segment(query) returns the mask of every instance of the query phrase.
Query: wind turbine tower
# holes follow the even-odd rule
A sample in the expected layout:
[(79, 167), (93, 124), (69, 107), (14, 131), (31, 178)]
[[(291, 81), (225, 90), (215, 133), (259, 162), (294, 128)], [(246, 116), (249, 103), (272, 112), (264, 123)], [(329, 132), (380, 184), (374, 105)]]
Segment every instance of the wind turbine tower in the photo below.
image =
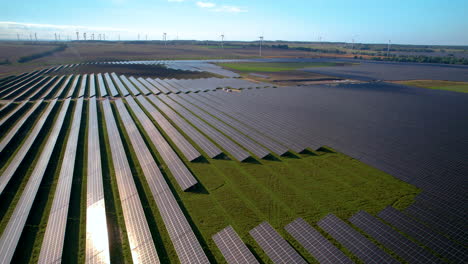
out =
[(86, 33), (87, 32), (83, 33), (83, 38), (86, 42)]
[(166, 48), (167, 44), (167, 33), (163, 33), (163, 40)]
[(77, 36), (77, 40), (79, 40), (79, 32), (77, 30), (76, 34)]
[(262, 55), (262, 46), (264, 37), (262, 36), (259, 37), (260, 39), (259, 54), (261, 58)]
[(223, 44), (224, 40), (224, 34), (222, 34), (221, 37), (221, 44), (223, 50), (224, 48), (224, 44), (223, 46), (224, 42)]
[(20, 37), (19, 33), (17, 33), (17, 37), (18, 41), (20, 41)]
[(37, 33), (35, 33), (35, 39), (37, 43)]

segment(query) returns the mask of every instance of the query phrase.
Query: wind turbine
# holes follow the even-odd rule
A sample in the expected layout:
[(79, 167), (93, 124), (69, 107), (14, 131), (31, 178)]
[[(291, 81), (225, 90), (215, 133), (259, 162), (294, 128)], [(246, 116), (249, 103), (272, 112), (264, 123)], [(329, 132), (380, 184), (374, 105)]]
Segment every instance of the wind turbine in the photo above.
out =
[(77, 31), (76, 30), (77, 40), (79, 40), (79, 32)]
[(57, 41), (57, 35), (58, 34), (54, 33), (55, 41)]
[(261, 58), (262, 56), (262, 46), (264, 37), (262, 36), (259, 37), (260, 39), (259, 54)]
[(224, 48), (224, 44), (223, 46), (224, 42), (223, 44), (224, 40), (224, 34), (222, 34), (221, 37), (221, 44), (223, 50)]
[(83, 38), (86, 42), (86, 32), (84, 32), (83, 34)]
[(103, 40), (105, 41), (106, 40), (105, 36), (105, 32), (103, 35)]
[(163, 40), (166, 48), (167, 44), (167, 33), (163, 33)]
[(18, 41), (20, 41), (20, 37), (19, 33), (17, 33), (17, 37)]
[(35, 39), (37, 43), (37, 33), (35, 33)]
[(138, 42), (140, 39), (140, 34), (138, 34)]

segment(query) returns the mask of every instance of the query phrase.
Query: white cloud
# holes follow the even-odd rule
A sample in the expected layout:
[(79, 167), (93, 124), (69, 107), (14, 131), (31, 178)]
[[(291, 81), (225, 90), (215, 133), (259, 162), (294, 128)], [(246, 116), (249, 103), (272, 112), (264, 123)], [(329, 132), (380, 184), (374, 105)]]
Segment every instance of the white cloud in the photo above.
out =
[(240, 13), (247, 12), (247, 9), (246, 9), (242, 7), (232, 6), (225, 5), (218, 8), (214, 9), (214, 11), (219, 12), (236, 13)]
[(186, 0), (168, 0), (168, 2), (183, 2)]
[(197, 4), (196, 5), (202, 8), (212, 8), (216, 6), (216, 4), (211, 2), (203, 2), (199, 1), (195, 3)]

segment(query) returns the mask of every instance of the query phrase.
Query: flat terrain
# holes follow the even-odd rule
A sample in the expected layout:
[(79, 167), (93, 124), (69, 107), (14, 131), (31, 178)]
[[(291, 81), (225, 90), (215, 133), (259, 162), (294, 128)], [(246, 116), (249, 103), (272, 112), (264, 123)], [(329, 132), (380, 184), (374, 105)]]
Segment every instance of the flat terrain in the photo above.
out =
[(457, 82), (445, 81), (423, 80), (414, 80), (410, 81), (398, 81), (394, 82), (397, 83), (410, 86), (414, 86), (424, 88), (440, 90), (452, 91), (457, 92), (468, 93), (468, 83), (466, 82)]
[(238, 63), (219, 63), (218, 65), (222, 66), (229, 69), (242, 72), (275, 72), (288, 71), (307, 68), (323, 67), (340, 66), (344, 66), (344, 63), (328, 62), (269, 62), (265, 63), (259, 62), (240, 62)]
[(468, 66), (433, 64), (402, 63), (394, 62), (385, 62), (363, 61), (358, 61), (361, 64), (352, 66), (334, 67), (312, 68), (305, 70), (312, 72), (326, 75), (337, 76), (343, 78), (360, 80), (364, 81), (381, 80), (393, 81), (408, 80), (443, 80), (463, 82), (468, 82)]

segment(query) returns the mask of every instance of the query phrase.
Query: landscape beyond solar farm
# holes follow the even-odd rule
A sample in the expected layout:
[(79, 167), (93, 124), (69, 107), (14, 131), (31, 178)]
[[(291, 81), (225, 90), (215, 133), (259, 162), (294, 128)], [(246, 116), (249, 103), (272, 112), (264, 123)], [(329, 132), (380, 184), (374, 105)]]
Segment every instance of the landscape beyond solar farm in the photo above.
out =
[[(160, 41), (73, 41), (63, 43), (2, 41), (0, 45), (0, 253), (0, 263), (49, 263), (58, 259), (64, 263), (87, 263), (94, 259), (115, 263), (133, 263), (143, 259), (165, 263), (190, 263), (194, 258), (201, 263), (226, 263), (227, 256), (214, 236), (230, 225), (254, 259), (261, 263), (275, 263), (271, 254), (253, 233), (263, 221), (271, 225), (292, 253), (289, 257), (310, 263), (319, 263), (322, 259), (286, 227), (300, 217), (338, 254), (328, 257), (366, 264), (366, 254), (374, 254), (403, 263), (413, 263), (414, 258), (460, 263), (467, 257), (456, 250), (466, 250), (462, 213), (445, 209), (460, 208), (464, 190), (468, 124), (466, 117), (468, 102), (468, 47), (426, 46), (422, 55), (419, 46), (397, 45), (386, 52), (386, 45), (313, 42), (265, 42), (260, 56), (258, 42), (229, 42), (171, 41), (167, 44)], [(415, 223), (414, 229), (401, 225), (386, 217), (391, 212)], [(435, 233), (435, 242), (419, 237), (415, 230)], [(413, 255), (398, 247), (396, 240), (411, 243)], [(396, 236), (395, 242), (382, 239), (375, 230), (382, 230), (382, 237)], [(369, 246), (365, 252), (352, 246), (356, 243)], [(348, 229), (337, 235), (332, 229)], [(438, 244), (451, 245), (450, 251)]]

